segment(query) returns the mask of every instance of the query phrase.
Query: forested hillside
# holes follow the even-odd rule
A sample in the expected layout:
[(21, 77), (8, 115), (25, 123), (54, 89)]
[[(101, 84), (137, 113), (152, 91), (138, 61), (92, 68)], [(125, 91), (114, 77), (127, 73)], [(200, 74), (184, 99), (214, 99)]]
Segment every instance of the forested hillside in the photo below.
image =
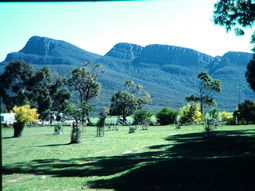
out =
[(46, 66), (50, 67), (55, 75), (67, 76), (69, 70), (77, 66), (82, 66), (82, 63), (88, 61), (101, 64), (107, 71), (99, 79), (102, 84), (100, 97), (93, 102), (98, 109), (104, 106), (109, 107), (111, 95), (117, 91), (124, 89), (123, 82), (127, 80), (132, 80), (137, 84), (141, 84), (146, 91), (150, 93), (153, 101), (148, 107), (153, 111), (157, 111), (163, 107), (169, 107), (177, 110), (186, 104), (185, 97), (190, 95), (196, 93), (198, 85), (197, 76), (202, 71), (208, 72), (213, 78), (221, 81), (223, 90), (216, 98), (219, 108), (229, 111), (233, 111), (237, 106), (238, 103), (246, 99), (254, 100), (255, 94), (248, 86), (245, 77), (245, 73), (247, 64), (252, 57), (252, 54), (240, 52), (228, 52), (222, 56), (213, 57), (191, 49), (173, 46), (153, 44), (143, 47), (138, 45), (126, 43), (121, 43), (117, 44), (103, 56), (86, 51), (66, 42), (38, 36), (35, 36), (30, 38), (24, 48), (18, 52), (8, 54), (5, 60), (0, 63), (0, 73), (2, 73), (5, 65), (15, 60), (22, 60), (32, 65), (37, 69)]

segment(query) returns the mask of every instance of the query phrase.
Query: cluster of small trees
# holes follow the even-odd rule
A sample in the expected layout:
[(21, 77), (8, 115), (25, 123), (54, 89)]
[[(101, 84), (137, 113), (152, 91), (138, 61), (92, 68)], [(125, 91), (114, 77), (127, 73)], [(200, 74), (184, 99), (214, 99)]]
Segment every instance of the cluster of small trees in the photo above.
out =
[[(56, 120), (61, 121), (64, 116), (60, 114), (66, 114), (71, 115), (74, 119), (76, 125), (80, 122), (92, 125), (88, 114), (92, 111), (93, 107), (90, 103), (91, 100), (99, 95), (101, 85), (98, 81), (98, 76), (106, 71), (101, 65), (88, 62), (84, 63), (84, 67), (77, 67), (69, 72), (69, 78), (64, 78), (60, 77), (54, 79), (49, 68), (45, 67), (37, 71), (30, 65), (22, 61), (13, 61), (6, 66), (4, 73), (0, 75), (0, 94), (6, 107), (7, 111), (17, 107), (23, 107), (25, 104), (32, 108), (36, 108), (39, 115), (40, 120), (53, 120), (52, 111), (57, 114)], [(126, 121), (126, 117), (134, 113), (136, 110), (141, 109), (143, 104), (147, 104), (151, 102), (150, 94), (144, 91), (142, 85), (137, 85), (132, 81), (126, 81), (124, 84), (128, 91), (119, 91), (111, 97), (110, 115), (120, 115), (123, 117), (123, 121)], [(78, 95), (78, 99), (72, 101), (72, 93)]]

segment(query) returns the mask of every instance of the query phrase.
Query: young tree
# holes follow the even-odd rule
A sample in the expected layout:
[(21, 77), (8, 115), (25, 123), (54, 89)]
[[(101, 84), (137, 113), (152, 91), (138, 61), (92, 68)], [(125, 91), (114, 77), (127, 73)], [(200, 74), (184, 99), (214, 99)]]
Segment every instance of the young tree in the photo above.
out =
[(80, 141), (80, 137), (81, 131), (78, 125), (79, 123), (79, 121), (82, 116), (81, 110), (77, 108), (76, 107), (73, 103), (69, 102), (68, 101), (68, 105), (65, 110), (65, 113), (69, 113), (68, 114), (72, 115), (75, 120), (72, 124), (71, 139), (70, 144), (77, 143), (81, 142)]
[(221, 85), (219, 80), (214, 80), (209, 74), (205, 72), (201, 72), (197, 77), (200, 81), (199, 85), (198, 92), (197, 94), (186, 97), (186, 100), (189, 102), (199, 102), (200, 104), (200, 110), (203, 115), (204, 113), (204, 105), (215, 105), (216, 103), (217, 102), (213, 99), (213, 95), (222, 91)]
[(82, 107), (85, 105), (89, 104), (89, 101), (93, 98), (97, 97), (98, 96), (100, 91), (101, 85), (97, 80), (100, 73), (104, 73), (105, 71), (101, 65), (92, 63), (90, 62), (86, 62), (84, 67), (79, 67), (75, 68), (71, 71), (70, 72), (70, 79), (68, 80), (68, 84), (70, 88), (78, 92), (79, 96), (79, 101), (80, 107), (82, 110), (82, 114), (83, 118), (87, 117), (89, 123), (91, 123), (89, 117), (89, 111), (90, 110), (86, 109), (90, 107)]
[(124, 123), (126, 121), (126, 117), (133, 114), (136, 110), (141, 109), (143, 104), (147, 104), (151, 102), (151, 98), (149, 94), (145, 91), (142, 91), (142, 86), (138, 85), (137, 85), (132, 81), (127, 81), (123, 84), (127, 87), (128, 91), (119, 91), (116, 93), (112, 95), (111, 102), (110, 111), (110, 115), (121, 115), (123, 119)]
[(105, 120), (106, 120), (108, 113), (109, 112), (107, 108), (103, 108), (103, 111), (99, 113), (99, 119), (96, 125), (97, 127), (97, 137), (103, 137), (104, 135)]
[(15, 106), (11, 111), (11, 113), (15, 113), (15, 117), (16, 121), (13, 126), (14, 128), (14, 136), (12, 137), (18, 137), (22, 136), (22, 133), (24, 128), (26, 124), (26, 123), (35, 122), (39, 121), (38, 116), (39, 118), (39, 114), (37, 114), (37, 110), (34, 108), (35, 109), (31, 109), (29, 105), (24, 105), (19, 107)]

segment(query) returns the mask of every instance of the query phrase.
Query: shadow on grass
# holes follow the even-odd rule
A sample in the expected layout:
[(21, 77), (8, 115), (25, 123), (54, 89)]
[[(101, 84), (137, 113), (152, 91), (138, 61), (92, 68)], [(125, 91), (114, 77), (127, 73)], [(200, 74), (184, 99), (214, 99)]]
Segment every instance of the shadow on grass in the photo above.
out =
[(14, 136), (10, 137), (2, 137), (2, 139), (12, 139), (17, 137), (12, 137)]
[(74, 144), (69, 143), (66, 143), (62, 144), (55, 144), (43, 145), (35, 146), (38, 147), (52, 147), (61, 146), (72, 145)]
[(247, 190), (254, 190), (255, 186), (254, 176), (255, 178), (255, 154), (253, 148), (255, 143), (254, 136), (255, 131), (247, 130), (241, 131), (216, 131), (213, 138), (207, 139), (203, 138), (203, 133), (198, 133), (170, 136), (166, 138), (170, 143), (166, 144), (150, 146), (147, 152), (108, 157), (95, 157), (77, 158), (65, 160), (51, 159), (33, 160), (33, 161), (17, 163), (4, 166), (2, 174), (23, 173), (42, 175), (50, 175), (58, 177), (98, 177), (95, 181), (85, 182), (90, 188), (97, 189), (132, 190), (178, 190), (200, 191), (209, 190)]

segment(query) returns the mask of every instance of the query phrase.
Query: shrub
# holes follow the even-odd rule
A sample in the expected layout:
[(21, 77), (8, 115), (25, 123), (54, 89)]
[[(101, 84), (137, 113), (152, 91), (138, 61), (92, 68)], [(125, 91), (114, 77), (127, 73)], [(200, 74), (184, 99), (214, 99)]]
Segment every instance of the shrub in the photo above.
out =
[(60, 123), (56, 123), (54, 126), (54, 134), (59, 134), (63, 133), (63, 125)]
[(17, 122), (13, 124), (14, 130), (14, 137), (18, 137), (22, 136), (22, 133), (24, 128), (26, 124), (26, 123), (35, 122), (39, 121), (38, 116), (39, 118), (39, 114), (35, 113), (38, 111), (34, 108), (35, 109), (30, 109), (30, 105), (25, 105), (23, 106), (18, 106), (20, 107), (15, 106), (11, 111), (11, 113), (15, 113), (15, 118)]
[(201, 124), (202, 122), (202, 115), (200, 111), (199, 110), (199, 106), (198, 104), (190, 103), (192, 104), (187, 104), (187, 105), (182, 107), (179, 113), (179, 119), (181, 124), (193, 124), (191, 123)]
[(232, 113), (224, 111), (222, 112), (220, 112), (221, 119), (227, 124), (233, 124), (233, 120), (234, 121)]
[(147, 123), (151, 123), (151, 117), (153, 116), (153, 112), (146, 110), (138, 110), (137, 112), (136, 110), (134, 117), (134, 122), (132, 123), (136, 124), (143, 123), (141, 124)]
[(165, 107), (166, 108), (162, 108), (156, 115), (157, 119), (157, 122), (161, 125), (166, 125), (173, 124), (175, 122), (178, 112), (172, 109)]

